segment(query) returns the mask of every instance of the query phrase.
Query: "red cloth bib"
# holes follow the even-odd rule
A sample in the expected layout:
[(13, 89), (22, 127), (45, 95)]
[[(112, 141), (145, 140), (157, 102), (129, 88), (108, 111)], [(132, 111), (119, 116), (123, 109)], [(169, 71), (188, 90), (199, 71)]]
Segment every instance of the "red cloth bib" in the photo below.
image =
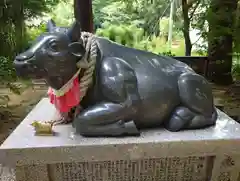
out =
[(80, 101), (80, 95), (81, 95), (80, 91), (80, 87), (78, 77), (76, 77), (73, 81), (72, 87), (70, 88), (68, 92), (65, 93), (65, 95), (58, 97), (56, 96), (51, 88), (48, 89), (48, 94), (51, 104), (54, 104), (57, 110), (61, 113), (66, 113), (70, 111), (71, 109), (72, 108), (78, 105), (79, 105)]

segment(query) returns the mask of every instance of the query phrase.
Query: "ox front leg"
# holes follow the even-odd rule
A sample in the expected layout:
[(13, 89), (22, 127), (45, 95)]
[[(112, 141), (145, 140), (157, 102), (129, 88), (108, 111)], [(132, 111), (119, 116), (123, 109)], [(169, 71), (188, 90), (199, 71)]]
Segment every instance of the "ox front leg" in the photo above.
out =
[(137, 80), (134, 69), (125, 61), (118, 58), (110, 57), (103, 60), (102, 65), (100, 72), (100, 80), (99, 84), (101, 88), (102, 95), (108, 102), (96, 104), (95, 106), (88, 108), (84, 110), (78, 115), (74, 121), (74, 126), (79, 134), (86, 136), (115, 136), (138, 136), (140, 133), (135, 124), (134, 120), (137, 120), (138, 113), (140, 102), (137, 85)]
[(83, 136), (89, 137), (106, 136), (138, 136), (141, 134), (140, 133), (132, 119), (134, 118), (134, 113), (129, 107), (122, 104), (108, 103), (101, 103), (82, 111), (75, 119), (73, 123), (73, 127), (75, 127), (77, 133)]

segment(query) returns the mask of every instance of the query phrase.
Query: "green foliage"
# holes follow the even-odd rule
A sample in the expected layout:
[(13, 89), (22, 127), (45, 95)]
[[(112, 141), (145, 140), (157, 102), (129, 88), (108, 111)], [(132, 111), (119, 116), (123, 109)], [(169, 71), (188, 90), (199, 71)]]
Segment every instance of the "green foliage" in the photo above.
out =
[[(97, 22), (101, 24), (102, 28), (97, 30), (97, 34), (108, 38), (121, 44), (140, 49), (154, 52), (155, 53), (168, 52), (169, 50), (166, 42), (168, 37), (169, 22), (169, 18), (168, 18), (170, 6), (168, 1), (159, 0), (155, 1), (133, 0), (109, 0), (105, 1), (99, 0), (93, 0), (93, 6), (95, 23)], [(179, 55), (184, 55), (184, 41), (181, 41), (183, 36), (181, 31), (182, 26), (182, 22), (174, 16), (173, 40), (180, 40), (180, 48), (173, 48), (172, 52), (173, 52)], [(130, 42), (124, 39), (131, 39), (132, 33), (134, 36), (135, 32), (131, 33), (125, 31), (127, 30), (123, 30), (122, 26), (134, 26), (141, 29), (141, 33), (142, 37), (138, 41)], [(180, 7), (180, 1), (177, 1), (176, 9)], [(126, 37), (121, 35), (126, 32)], [(130, 34), (131, 36), (127, 38)]]
[(105, 12), (103, 10), (104, 7), (106, 7), (111, 4), (116, 2), (116, 0), (92, 0), (92, 4), (94, 16), (94, 23), (99, 24), (101, 24), (105, 22), (107, 13), (105, 15)]
[(105, 24), (103, 28), (97, 30), (96, 34), (100, 36), (106, 37), (113, 41), (120, 43), (120, 44), (132, 47), (134, 46), (134, 43), (139, 42), (143, 39), (143, 29), (137, 27), (133, 25), (111, 25)]
[(233, 64), (232, 72), (234, 77), (235, 77), (236, 80), (240, 80), (240, 63), (236, 64)]
[(37, 38), (38, 36), (46, 31), (46, 23), (42, 23), (38, 26), (27, 27), (27, 40), (25, 41), (28, 41), (28, 45), (29, 44)]
[(23, 50), (28, 44), (28, 40), (26, 34), (25, 20), (31, 18), (41, 15), (45, 11), (50, 11), (52, 6), (59, 2), (59, 0), (22, 0), (20, 1), (6, 1), (2, 2), (2, 6), (0, 8), (0, 48), (1, 46), (0, 52), (1, 58), (0, 62), (1, 72), (1, 78), (9, 82), (10, 72), (12, 77), (13, 76), (11, 67), (12, 61), (15, 55), (19, 52)]
[(162, 0), (154, 1), (141, 0), (137, 1), (133, 0), (123, 0), (123, 1), (126, 5), (126, 14), (130, 14), (130, 17), (132, 17), (132, 20), (136, 20), (142, 23), (140, 25), (148, 35), (152, 35), (153, 34), (158, 35), (159, 33), (159, 19), (160, 19), (164, 16), (170, 15), (169, 14), (169, 9), (170, 11), (169, 5), (169, 1)]
[(163, 52), (159, 54), (161, 55), (173, 57), (171, 56), (177, 56), (170, 51), (166, 51), (168, 52)]
[(49, 16), (54, 19), (54, 20), (58, 25), (59, 26), (70, 26), (74, 20), (74, 17), (73, 0), (71, 1), (62, 1), (56, 6), (53, 9), (48, 15)]
[[(17, 80), (16, 76), (14, 68), (13, 70), (12, 62), (16, 54), (20, 52), (27, 46), (28, 46), (29, 40), (33, 40), (41, 29), (30, 30), (30, 35), (28, 38), (25, 24), (25, 20), (33, 18), (39, 16), (44, 12), (50, 11), (53, 5), (56, 5), (60, 0), (18, 0), (16, 1), (2, 1), (0, 8), (0, 51), (0, 82), (2, 87), (8, 88), (13, 92), (20, 95), (19, 88), (13, 82)], [(0, 95), (0, 116), (3, 116), (6, 112), (5, 108), (8, 104), (9, 98), (7, 95)]]
[[(22, 10), (21, 9), (21, 7), (23, 12), (24, 18), (25, 19), (31, 18), (35, 17), (40, 16), (45, 12), (49, 12), (52, 11), (54, 6), (56, 5), (61, 1), (59, 0), (23, 0), (19, 1), (9, 1), (9, 8), (10, 6), (13, 8), (9, 10), (16, 11), (11, 13), (15, 14)], [(13, 17), (16, 18), (16, 16)]]
[[(96, 35), (102, 36), (126, 46), (133, 47), (138, 49), (150, 51), (157, 54), (161, 54), (169, 56), (176, 55), (184, 55), (184, 41), (182, 37), (183, 20), (181, 12), (181, 0), (176, 0), (177, 4), (175, 11), (173, 33), (173, 45), (170, 53), (166, 40), (167, 40), (169, 25), (168, 26), (169, 19), (168, 17), (170, 8), (169, 1), (161, 0), (156, 0), (152, 1), (148, 0), (92, 0), (94, 16), (94, 23), (99, 25), (103, 28), (97, 29)], [(45, 31), (45, 23), (43, 19), (41, 24), (36, 26), (25, 26), (24, 20), (36, 17), (40, 19), (42, 14), (45, 13), (45, 16), (53, 18), (59, 26), (69, 26), (73, 20), (73, 1), (59, 0), (24, 0), (22, 1), (9, 1), (5, 9), (0, 10), (1, 19), (0, 20), (0, 43), (1, 47), (0, 54), (6, 56), (9, 61), (18, 52), (25, 47), (40, 34)], [(207, 17), (215, 16), (224, 17), (220, 14), (211, 14), (209, 7), (211, 0), (206, 0), (202, 1), (196, 0), (189, 6), (189, 15), (191, 19), (191, 27), (200, 30), (201, 37), (208, 41), (209, 33), (208, 35)], [(236, 27), (234, 33), (234, 51), (239, 52), (240, 38), (238, 34), (240, 18), (240, 12), (236, 17)], [(207, 55), (201, 46), (201, 50), (191, 53), (194, 55)], [(219, 27), (220, 34), (224, 31), (229, 31), (228, 27)], [(235, 72), (239, 68), (232, 68)], [(7, 67), (5, 65), (1, 67)]]
[[(102, 13), (102, 17), (101, 18), (105, 21), (110, 22), (112, 24), (131, 23), (129, 22), (132, 20), (130, 15), (125, 13), (127, 6), (126, 8), (126, 4), (122, 2), (112, 2), (112, 3), (102, 8), (101, 13)], [(125, 16), (123, 15), (125, 14)]]
[[(167, 41), (169, 29), (169, 19), (168, 17), (164, 17), (159, 20), (159, 25), (160, 35), (161, 37), (166, 39)], [(182, 33), (180, 29), (178, 24), (173, 24), (173, 39), (179, 39), (183, 38)]]
[(13, 84), (17, 79), (15, 72), (15, 68), (14, 70), (12, 62), (9, 58), (1, 56), (0, 57), (0, 80), (1, 86), (4, 86), (8, 88), (13, 92), (17, 94), (20, 94), (18, 87)]
[(15, 29), (9, 24), (6, 24), (3, 26), (0, 25), (0, 48), (1, 46), (0, 51), (0, 55), (3, 56), (12, 56), (12, 55), (15, 50), (16, 45), (15, 36), (14, 37), (15, 33)]
[(233, 65), (232, 70), (233, 76), (234, 76), (236, 80), (240, 80), (240, 53), (235, 53), (233, 56)]
[(113, 24), (131, 24), (135, 25), (144, 29), (144, 33), (147, 33), (148, 35), (155, 34), (159, 35), (159, 19), (165, 15), (169, 14), (169, 10), (168, 6), (169, 2), (164, 0), (160, 0), (152, 2), (141, 0), (136, 1), (134, 0), (108, 0), (104, 1), (100, 0), (94, 0), (93, 3), (94, 16), (95, 22), (101, 24), (107, 21)]
[(134, 25), (112, 25), (109, 23), (103, 23), (103, 28), (99, 28), (96, 33), (99, 36), (105, 37), (106, 38), (123, 45), (134, 48), (149, 51), (158, 54), (169, 56), (180, 55), (184, 55), (184, 49), (178, 47), (183, 47), (184, 41), (179, 42), (177, 47), (172, 49), (172, 52), (169, 51), (167, 46), (166, 39), (163, 37), (156, 36), (154, 35), (150, 36), (146, 36), (145, 37), (143, 28), (139, 28)]
[(0, 56), (0, 79), (2, 83), (3, 79), (5, 81), (10, 81), (14, 80), (15, 76), (16, 78), (15, 74), (15, 70), (13, 68), (11, 59), (10, 61), (9, 58)]
[[(13, 83), (16, 79), (16, 75), (12, 65), (12, 61), (10, 60), (6, 57), (0, 56), (0, 82), (1, 86), (5, 88), (9, 88), (10, 90), (11, 91), (17, 94), (20, 94), (19, 89), (16, 85), (13, 84)], [(0, 94), (0, 115), (8, 103), (9, 99), (8, 95), (4, 95)]]
[(163, 36), (167, 36), (168, 35), (169, 27), (169, 18), (163, 17), (164, 18), (160, 19), (160, 24), (159, 22), (160, 26), (160, 34)]

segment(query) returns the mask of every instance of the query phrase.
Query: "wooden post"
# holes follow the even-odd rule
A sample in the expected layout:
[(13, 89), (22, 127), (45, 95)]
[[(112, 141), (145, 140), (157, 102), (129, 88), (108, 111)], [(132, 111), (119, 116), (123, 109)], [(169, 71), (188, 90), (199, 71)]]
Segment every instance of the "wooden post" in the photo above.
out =
[(92, 0), (74, 0), (74, 13), (76, 20), (80, 22), (81, 26), (81, 31), (84, 31), (93, 33), (93, 19), (92, 4)]

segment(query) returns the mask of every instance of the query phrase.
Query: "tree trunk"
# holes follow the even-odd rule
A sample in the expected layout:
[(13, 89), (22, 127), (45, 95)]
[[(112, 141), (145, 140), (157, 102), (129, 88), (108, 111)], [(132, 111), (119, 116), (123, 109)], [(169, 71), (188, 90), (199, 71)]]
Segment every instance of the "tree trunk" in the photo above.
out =
[[(20, 52), (24, 51), (28, 43), (27, 41), (26, 43), (26, 31), (24, 19), (24, 10), (23, 3), (20, 1), (16, 1), (18, 2), (14, 4), (14, 12), (12, 20), (14, 26), (15, 32), (15, 37), (16, 43), (14, 52), (17, 54)], [(15, 56), (14, 54), (13, 56)]]
[(234, 27), (234, 19), (237, 6), (237, 0), (211, 0), (211, 2), (208, 14), (209, 31), (208, 34), (208, 56), (210, 63), (209, 68), (209, 72), (208, 76), (210, 80), (211, 80), (215, 83), (223, 85), (228, 85), (232, 83), (233, 79), (231, 73), (232, 63), (233, 39), (233, 35), (232, 31)]
[(81, 26), (81, 30), (84, 31), (93, 33), (93, 19), (92, 4), (92, 0), (74, 0), (74, 11), (75, 19), (80, 22)]
[(183, 33), (185, 41), (185, 56), (191, 56), (192, 45), (189, 33), (190, 23), (190, 19), (188, 13), (189, 7), (187, 3), (187, 0), (182, 0), (182, 14), (184, 23), (183, 28)]

